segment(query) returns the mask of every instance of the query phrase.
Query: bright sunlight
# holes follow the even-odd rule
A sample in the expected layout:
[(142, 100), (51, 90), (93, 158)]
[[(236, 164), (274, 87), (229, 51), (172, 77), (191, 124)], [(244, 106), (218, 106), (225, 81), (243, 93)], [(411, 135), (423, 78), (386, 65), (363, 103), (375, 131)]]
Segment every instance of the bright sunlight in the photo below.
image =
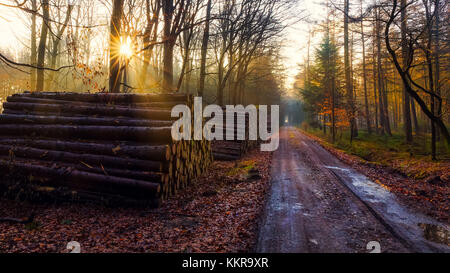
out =
[(133, 49), (131, 39), (128, 35), (125, 40), (124, 36), (120, 38), (120, 55), (126, 58), (126, 59), (130, 59), (133, 55)]

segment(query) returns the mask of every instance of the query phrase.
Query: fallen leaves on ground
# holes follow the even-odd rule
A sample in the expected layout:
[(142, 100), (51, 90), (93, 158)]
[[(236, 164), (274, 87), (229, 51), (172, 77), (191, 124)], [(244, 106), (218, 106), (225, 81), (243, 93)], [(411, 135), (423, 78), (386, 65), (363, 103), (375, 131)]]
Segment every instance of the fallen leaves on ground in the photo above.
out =
[(253, 251), (256, 242), (259, 218), (263, 209), (266, 193), (269, 187), (270, 176), (271, 154), (258, 151), (254, 151), (238, 162), (215, 162), (207, 173), (201, 177), (191, 186), (165, 202), (161, 208), (152, 210), (140, 208), (113, 208), (90, 204), (42, 204), (20, 203), (12, 200), (0, 199), (0, 217), (26, 217), (33, 210), (36, 214), (33, 223), (26, 224), (8, 223), (0, 223), (0, 252), (70, 252), (66, 248), (68, 242), (75, 241), (81, 243), (81, 252), (164, 252), (231, 252), (235, 253)]

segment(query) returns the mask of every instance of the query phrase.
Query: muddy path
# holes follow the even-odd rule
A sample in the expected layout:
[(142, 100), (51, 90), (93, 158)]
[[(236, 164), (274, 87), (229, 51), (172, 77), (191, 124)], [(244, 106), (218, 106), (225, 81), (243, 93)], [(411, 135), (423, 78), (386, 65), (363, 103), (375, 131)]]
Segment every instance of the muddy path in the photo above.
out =
[(274, 154), (272, 168), (272, 184), (260, 228), (257, 247), (257, 252), (298, 253), (371, 252), (371, 244), (380, 245), (380, 252), (450, 252), (448, 237), (449, 227), (411, 210), (405, 206), (391, 193), (341, 162), (327, 151), (294, 128), (287, 127), (280, 130), (280, 147)]

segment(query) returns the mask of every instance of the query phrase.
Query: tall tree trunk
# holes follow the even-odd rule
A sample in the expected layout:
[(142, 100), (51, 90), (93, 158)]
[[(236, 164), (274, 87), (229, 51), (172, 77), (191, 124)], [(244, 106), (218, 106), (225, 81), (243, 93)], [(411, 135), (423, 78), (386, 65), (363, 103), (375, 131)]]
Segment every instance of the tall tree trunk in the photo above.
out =
[[(373, 28), (373, 36), (372, 41), (373, 39), (372, 50), (372, 63), (373, 83), (374, 101), (375, 109), (375, 131), (378, 135), (379, 131), (379, 121), (378, 116), (379, 118), (378, 109), (379, 109), (377, 99), (377, 81), (376, 56), (376, 15), (374, 17), (375, 21), (375, 24)], [(376, 11), (375, 10), (375, 15), (376, 13)]]
[[(332, 99), (331, 103), (332, 117), (331, 115), (332, 129), (331, 127), (332, 133), (332, 140), (334, 144), (336, 140), (336, 119), (335, 110), (336, 102), (335, 104), (336, 96), (336, 88), (334, 75), (333, 75), (331, 79), (331, 99)], [(334, 72), (332, 73), (334, 74)]]
[(414, 100), (410, 99), (411, 105), (411, 109), (415, 131), (416, 136), (417, 135), (420, 134), (420, 127), (418, 121), (416, 110), (415, 104)]
[(220, 55), (218, 66), (218, 78), (217, 97), (218, 105), (223, 106), (224, 106), (224, 97), (225, 79), (225, 75), (224, 77), (225, 71), (224, 63), (225, 61), (225, 55), (226, 53), (224, 51), (226, 47), (226, 43), (224, 40), (223, 43)]
[[(432, 55), (433, 35), (432, 30), (433, 26), (432, 25), (428, 27), (428, 38), (426, 51), (425, 55), (427, 63), (428, 72), (429, 80), (430, 92), (435, 93), (435, 86), (433, 68)], [(436, 132), (436, 125), (434, 121), (430, 118), (431, 124), (431, 151), (432, 160), (437, 160), (436, 151), (436, 139), (437, 141)], [(436, 115), (436, 109), (435, 105), (436, 101), (434, 96), (430, 94), (430, 102), (431, 100), (430, 110), (433, 115)], [(427, 20), (430, 20), (431, 15), (427, 13)]]
[[(410, 98), (407, 92), (404, 83), (403, 85), (403, 108), (404, 128), (406, 140), (407, 143), (412, 143), (413, 140), (412, 131), (410, 103)], [(408, 62), (408, 57), (407, 26), (407, 17), (406, 4), (406, 0), (401, 0), (401, 6), (402, 10), (401, 15), (401, 40), (403, 65), (405, 69)]]
[(377, 16), (376, 25), (376, 32), (377, 54), (377, 63), (378, 85), (378, 91), (380, 119), (380, 123), (382, 131), (381, 130), (382, 134), (386, 133), (391, 135), (389, 118), (387, 108), (387, 103), (386, 92), (385, 88), (384, 77), (383, 78), (384, 73), (382, 65), (381, 44), (381, 30), (379, 14), (379, 6), (376, 9)]
[(344, 0), (344, 59), (345, 73), (347, 104), (348, 102), (349, 111), (348, 116), (349, 116), (351, 136), (351, 141), (357, 136), (357, 132), (355, 118), (355, 112), (356, 114), (355, 107), (353, 97), (353, 85), (351, 77), (350, 59), (349, 46), (349, 0)]
[(39, 68), (37, 72), (37, 76), (36, 91), (43, 91), (44, 87), (44, 74), (45, 58), (46, 44), (48, 32), (49, 20), (49, 1), (47, 0), (42, 0), (43, 17), (43, 21), (41, 31), (40, 39), (38, 49), (37, 63), (37, 67)]
[(202, 42), (201, 53), (201, 61), (200, 70), (199, 87), (198, 94), (201, 98), (203, 95), (205, 86), (206, 70), (206, 61), (208, 45), (209, 35), (210, 22), (211, 12), (211, 5), (212, 0), (208, 0), (206, 9), (206, 13), (205, 24)]
[(174, 89), (173, 82), (173, 54), (175, 43), (175, 39), (172, 34), (172, 24), (174, 12), (174, 5), (173, 0), (163, 0), (163, 13), (164, 17), (163, 38), (164, 42), (163, 47), (163, 92), (170, 92)]
[[(36, 66), (37, 64), (37, 50), (36, 37), (37, 39), (36, 28), (37, 28), (36, 23), (37, 4), (37, 0), (32, 0), (32, 8), (33, 12), (31, 16), (31, 48), (31, 57), (30, 62), (32, 66)], [(31, 68), (30, 81), (30, 87), (31, 91), (35, 91), (36, 89), (36, 70), (35, 68)]]
[(392, 135), (391, 128), (391, 124), (389, 112), (388, 93), (388, 79), (386, 75), (389, 73), (382, 69), (385, 67), (386, 71), (388, 68), (387, 59), (385, 59), (385, 64), (381, 68), (383, 72), (382, 75), (383, 79), (385, 83), (383, 86), (382, 94), (383, 96), (383, 104), (385, 112), (384, 117), (385, 115), (386, 123), (386, 131), (391, 137)]
[(158, 21), (160, 10), (160, 4), (159, 6), (160, 1), (156, 1), (156, 9), (152, 10), (150, 6), (150, 0), (146, 0), (146, 4), (147, 24), (143, 40), (143, 44), (145, 49), (144, 52), (144, 57), (142, 67), (139, 78), (139, 84), (140, 88), (144, 90), (146, 86), (146, 82), (147, 74), (154, 48), (158, 33), (158, 25), (159, 19)]
[[(440, 40), (440, 0), (435, 0), (435, 22), (434, 26), (435, 26), (434, 30), (435, 34), (434, 41), (434, 58), (435, 64), (434, 79), (435, 83), (434, 84), (437, 96), (441, 96), (440, 81), (440, 56), (439, 58), (440, 50), (440, 44), (439, 46)], [(442, 118), (442, 105), (440, 104), (439, 103), (437, 111), (437, 115)], [(438, 130), (437, 133), (437, 139), (439, 142), (440, 138), (440, 134)]]
[(311, 39), (311, 35), (312, 31), (310, 29), (308, 35), (307, 52), (306, 68), (305, 75), (305, 83), (309, 83), (310, 81), (310, 57)]
[[(73, 5), (69, 5), (67, 11), (65, 19), (63, 25), (57, 27), (58, 31), (56, 34), (56, 37), (53, 37), (52, 50), (50, 56), (50, 68), (54, 69), (56, 66), (60, 42), (67, 26), (69, 22), (70, 18), (72, 12), (74, 7)], [(51, 91), (52, 89), (52, 85), (56, 71), (50, 71), (49, 74), (46, 86), (47, 91)]]
[(183, 33), (184, 47), (184, 54), (181, 72), (180, 71), (180, 75), (176, 88), (176, 92), (180, 92), (184, 77), (188, 68), (190, 53), (190, 45), (193, 33), (191, 28), (190, 30), (188, 30)]
[[(363, 70), (363, 86), (364, 90), (365, 106), (366, 124), (368, 132), (370, 135), (372, 132), (371, 124), (370, 120), (370, 116), (368, 100), (367, 79), (366, 57), (365, 43), (364, 26), (364, 22), (365, 21), (361, 20), (361, 32), (362, 50)], [(362, 7), (363, 1), (361, 0), (361, 16), (362, 14)], [(334, 121), (334, 116), (333, 119)]]
[[(241, 105), (246, 105), (245, 97), (246, 77), (248, 70), (249, 62), (246, 62), (243, 69), (241, 79), (240, 77), (239, 91), (238, 89), (239, 97), (238, 103), (243, 104)], [(259, 96), (258, 98), (258, 105), (259, 103)]]
[(192, 75), (193, 60), (194, 56), (193, 58), (189, 58), (189, 60), (187, 66), (187, 71), (185, 77), (186, 78), (184, 82), (185, 87), (184, 87), (186, 95), (187, 94), (191, 94), (191, 89), (190, 91)]
[(109, 74), (109, 88), (111, 93), (120, 93), (120, 51), (121, 23), (123, 15), (123, 8), (124, 0), (113, 0), (113, 5), (111, 21), (110, 26), (110, 46), (109, 57), (110, 61)]
[[(240, 84), (242, 76), (243, 65), (244, 65), (242, 61), (241, 61), (238, 66), (237, 69), (234, 85), (233, 95), (232, 102), (235, 106), (236, 105), (238, 104), (238, 96), (240, 96), (239, 89)], [(240, 60), (242, 56), (242, 52), (240, 48), (239, 53), (239, 58)]]

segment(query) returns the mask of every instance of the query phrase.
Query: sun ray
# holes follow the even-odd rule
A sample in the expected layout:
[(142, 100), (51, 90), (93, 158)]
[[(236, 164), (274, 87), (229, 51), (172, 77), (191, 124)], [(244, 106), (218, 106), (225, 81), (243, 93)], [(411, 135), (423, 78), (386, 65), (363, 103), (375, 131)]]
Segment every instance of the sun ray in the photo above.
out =
[(131, 39), (128, 35), (125, 39), (125, 37), (121, 37), (120, 40), (120, 47), (119, 54), (127, 59), (130, 59), (134, 54), (134, 52)]

